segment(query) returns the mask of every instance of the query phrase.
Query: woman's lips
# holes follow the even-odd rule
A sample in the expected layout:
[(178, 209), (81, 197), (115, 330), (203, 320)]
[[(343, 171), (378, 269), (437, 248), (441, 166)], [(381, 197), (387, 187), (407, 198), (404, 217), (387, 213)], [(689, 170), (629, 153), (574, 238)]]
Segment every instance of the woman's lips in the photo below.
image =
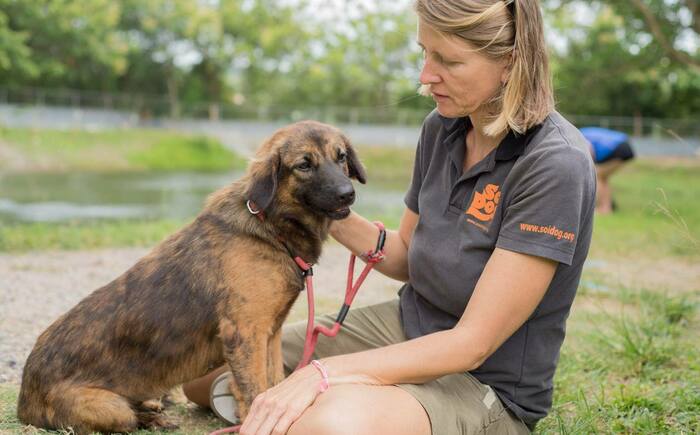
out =
[(432, 92), (432, 94), (433, 98), (439, 101), (445, 101), (449, 99), (449, 97), (445, 95), (434, 92)]

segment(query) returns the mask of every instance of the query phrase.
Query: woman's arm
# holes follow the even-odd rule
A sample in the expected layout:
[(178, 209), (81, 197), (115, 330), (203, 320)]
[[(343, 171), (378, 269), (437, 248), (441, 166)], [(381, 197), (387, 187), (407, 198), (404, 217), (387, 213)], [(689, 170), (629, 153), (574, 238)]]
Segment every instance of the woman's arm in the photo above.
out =
[[(469, 371), (478, 367), (509, 337), (525, 322), (537, 306), (548, 288), (557, 266), (555, 261), (496, 248), (489, 260), (461, 319), (453, 329), (435, 333), (394, 345), (357, 353), (326, 358), (321, 361), (328, 371), (331, 386), (352, 383), (387, 385), (402, 383), (423, 383), (447, 374)], [(293, 373), (281, 383), (256, 397), (240, 432), (240, 435), (284, 433), (314, 400), (319, 393), (320, 374), (317, 370), (309, 365)]]
[[(407, 254), (413, 232), (418, 220), (418, 215), (407, 208), (401, 218), (398, 232), (387, 230), (386, 239), (384, 250), (386, 255), (385, 260), (377, 264), (375, 269), (390, 277), (404, 282), (408, 281), (408, 263)], [(379, 231), (373, 223), (353, 211), (348, 218), (333, 223), (330, 230), (332, 236), (352, 252), (359, 256), (375, 249)]]
[(329, 373), (331, 386), (346, 383), (364, 383), (386, 385), (401, 383), (422, 383), (444, 375), (476, 369), (509, 337), (527, 320), (544, 296), (556, 269), (557, 263), (544, 258), (518, 253), (497, 248), (489, 260), (478, 282), (473, 295), (457, 325), (453, 329), (442, 331), (390, 346), (352, 354), (335, 356), (322, 360)]

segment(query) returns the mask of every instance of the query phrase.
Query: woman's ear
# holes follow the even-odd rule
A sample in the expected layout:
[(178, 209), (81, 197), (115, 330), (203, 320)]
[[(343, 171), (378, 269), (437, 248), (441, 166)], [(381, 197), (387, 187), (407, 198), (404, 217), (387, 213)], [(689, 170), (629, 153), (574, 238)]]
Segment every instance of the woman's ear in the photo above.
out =
[(366, 184), (366, 174), (365, 169), (361, 163), (354, 149), (347, 138), (344, 138), (345, 145), (347, 156), (347, 160), (349, 176), (358, 180), (362, 184)]
[(516, 53), (516, 48), (507, 57), (505, 62), (505, 66), (501, 74), (500, 80), (502, 85), (507, 84), (509, 80), (514, 66)]
[(278, 152), (273, 152), (267, 159), (259, 160), (252, 164), (250, 171), (250, 182), (247, 194), (247, 199), (253, 202), (261, 210), (265, 211), (271, 204), (275, 196), (278, 184), (278, 177), (280, 165), (280, 157)]

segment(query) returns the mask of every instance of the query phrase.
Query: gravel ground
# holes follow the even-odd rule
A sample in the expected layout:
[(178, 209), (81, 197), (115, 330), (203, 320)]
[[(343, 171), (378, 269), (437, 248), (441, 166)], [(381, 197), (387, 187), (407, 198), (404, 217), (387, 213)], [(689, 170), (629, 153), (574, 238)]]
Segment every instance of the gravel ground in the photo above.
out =
[[(19, 383), (23, 365), (37, 338), (53, 321), (90, 293), (120, 275), (146, 253), (146, 249), (131, 248), (90, 251), (61, 251), (20, 254), (0, 254), (0, 383)], [(315, 268), (314, 288), (317, 299), (317, 312), (336, 311), (342, 302), (349, 255), (345, 248), (337, 244), (329, 243), (325, 248), (323, 256)], [(353, 303), (354, 307), (374, 303), (393, 298), (400, 286), (399, 282), (390, 279), (377, 272), (371, 272)], [(303, 293), (295, 305), (289, 320), (306, 319), (306, 297)], [(356, 268), (356, 276), (364, 264), (358, 261)]]

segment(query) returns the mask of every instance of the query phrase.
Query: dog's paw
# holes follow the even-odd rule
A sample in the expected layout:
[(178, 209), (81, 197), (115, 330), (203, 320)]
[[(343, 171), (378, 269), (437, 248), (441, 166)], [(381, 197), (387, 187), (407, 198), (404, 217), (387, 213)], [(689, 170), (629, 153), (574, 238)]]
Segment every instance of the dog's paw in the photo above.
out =
[[(168, 409), (177, 404), (178, 403), (177, 392), (175, 391), (171, 391), (161, 397), (160, 401), (163, 409)], [(179, 395), (182, 395), (181, 391)]]
[(137, 412), (136, 414), (138, 421), (139, 428), (158, 430), (175, 430), (180, 427), (173, 421), (161, 413), (155, 412)]
[(139, 409), (145, 412), (152, 412), (159, 413), (163, 412), (164, 406), (161, 400), (157, 399), (150, 399), (152, 400), (147, 400), (143, 402), (139, 405)]

